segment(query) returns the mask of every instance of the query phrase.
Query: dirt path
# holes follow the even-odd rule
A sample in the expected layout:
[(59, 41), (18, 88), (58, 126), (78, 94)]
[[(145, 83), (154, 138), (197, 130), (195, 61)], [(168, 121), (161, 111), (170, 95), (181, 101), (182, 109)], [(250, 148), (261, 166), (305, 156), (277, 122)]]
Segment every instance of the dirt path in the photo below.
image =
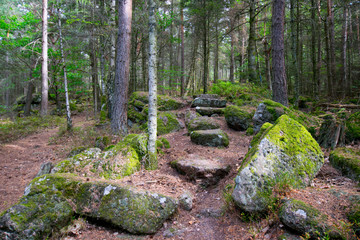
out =
[[(114, 182), (165, 194), (176, 198), (186, 191), (190, 192), (194, 197), (194, 207), (190, 212), (180, 209), (155, 235), (145, 236), (134, 236), (108, 226), (99, 226), (98, 223), (86, 222), (81, 229), (61, 239), (71, 240), (80, 239), (86, 240), (139, 239), (194, 239), (198, 240), (253, 239), (276, 239), (284, 230), (279, 221), (270, 217), (260, 221), (248, 222), (241, 220), (239, 211), (232, 209), (228, 211), (224, 196), (224, 189), (232, 183), (237, 173), (237, 169), (248, 149), (249, 144), (252, 137), (246, 136), (244, 132), (238, 132), (228, 128), (223, 117), (214, 118), (229, 136), (230, 144), (228, 148), (216, 148), (201, 146), (192, 143), (186, 129), (163, 136), (169, 140), (171, 148), (165, 149), (165, 153), (159, 159), (159, 169), (155, 171), (140, 171), (130, 176)], [(49, 138), (55, 135), (58, 129), (50, 129), (0, 147), (0, 212), (14, 204), (22, 195), (25, 187), (35, 176), (39, 169), (41, 164), (48, 161), (57, 162), (65, 157), (59, 153), (59, 149), (69, 147), (65, 145), (48, 145)], [(319, 208), (330, 216), (333, 221), (342, 221), (346, 218), (344, 210), (348, 204), (345, 200), (338, 199), (331, 191), (351, 192), (356, 194), (358, 188), (355, 182), (341, 176), (339, 172), (326, 163), (314, 181), (311, 187), (302, 190), (292, 191), (289, 196), (294, 196)], [(189, 155), (194, 154), (210, 158), (221, 158), (223, 162), (232, 165), (230, 173), (215, 186), (204, 189), (198, 183), (190, 181), (170, 167), (170, 162)], [(74, 121), (79, 125), (90, 124), (83, 119), (78, 119)]]

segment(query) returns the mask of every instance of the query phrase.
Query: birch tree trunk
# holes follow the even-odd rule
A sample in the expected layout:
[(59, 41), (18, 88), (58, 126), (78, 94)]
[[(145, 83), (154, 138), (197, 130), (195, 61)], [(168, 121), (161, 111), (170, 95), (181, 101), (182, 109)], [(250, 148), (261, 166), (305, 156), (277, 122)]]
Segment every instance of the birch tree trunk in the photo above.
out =
[(58, 21), (59, 27), (59, 38), (60, 42), (61, 60), (63, 65), (64, 79), (65, 97), (66, 103), (66, 107), (67, 125), (67, 130), (71, 130), (72, 128), (72, 123), (70, 107), (68, 90), (67, 77), (66, 66), (65, 61), (65, 57), (63, 47), (63, 41), (62, 34), (61, 21), (60, 16)]
[(273, 79), (272, 83), (273, 95), (273, 100), (282, 104), (285, 106), (288, 106), (287, 85), (285, 71), (284, 45), (284, 28), (285, 6), (285, 0), (273, 0), (272, 19), (272, 55)]
[(48, 9), (48, 2), (47, 0), (43, 0), (42, 2), (43, 6), (42, 13), (42, 92), (41, 107), (40, 112), (41, 116), (44, 116), (48, 114)]
[(119, 134), (124, 135), (128, 133), (127, 124), (128, 93), (129, 81), (129, 74), (131, 35), (132, 7), (132, 0), (118, 0), (118, 27), (116, 63), (115, 70), (115, 77), (113, 95), (113, 102), (111, 118), (111, 128), (114, 134)]
[(148, 158), (145, 164), (145, 168), (151, 170), (157, 169), (157, 156), (156, 149), (157, 127), (157, 78), (156, 64), (157, 60), (156, 58), (157, 48), (156, 29), (155, 8), (155, 4), (154, 0), (148, 0), (149, 14), (149, 76), (149, 96), (148, 129), (149, 136), (148, 145)]

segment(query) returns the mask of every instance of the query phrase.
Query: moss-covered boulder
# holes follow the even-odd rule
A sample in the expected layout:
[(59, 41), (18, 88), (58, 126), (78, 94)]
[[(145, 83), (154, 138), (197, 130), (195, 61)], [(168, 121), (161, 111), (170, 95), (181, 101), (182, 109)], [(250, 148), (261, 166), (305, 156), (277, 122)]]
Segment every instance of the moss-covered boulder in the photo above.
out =
[(204, 117), (198, 117), (194, 119), (189, 123), (188, 127), (188, 131), (191, 132), (195, 130), (201, 130), (216, 129), (220, 128), (220, 125), (213, 119), (206, 116), (202, 116)]
[(80, 176), (93, 177), (102, 177), (108, 179), (115, 179), (130, 175), (139, 170), (144, 157), (147, 152), (147, 136), (143, 134), (130, 134), (117, 144), (108, 148), (107, 150), (102, 152), (99, 148), (91, 148), (84, 151), (79, 154), (60, 162), (53, 168), (52, 173), (74, 173)]
[(283, 224), (294, 231), (300, 234), (308, 233), (312, 237), (319, 237), (324, 236), (328, 233), (330, 228), (326, 224), (327, 216), (323, 214), (312, 206), (299, 200), (291, 199), (286, 201), (280, 208), (279, 217)]
[(196, 107), (196, 112), (203, 116), (208, 116), (219, 115), (223, 115), (224, 113), (224, 108), (220, 108), (206, 107)]
[(190, 122), (194, 119), (202, 115), (200, 115), (200, 114), (196, 112), (189, 109), (187, 109), (185, 113), (185, 123), (186, 127), (188, 127)]
[(347, 176), (357, 181), (360, 181), (360, 150), (358, 149), (351, 148), (347, 148), (343, 147), (345, 148), (338, 148), (331, 152), (329, 156), (330, 163), (336, 168), (340, 170), (341, 171), (343, 175)]
[(351, 114), (347, 120), (346, 123), (346, 140), (349, 142), (356, 141), (360, 141), (360, 112), (356, 112), (352, 114)]
[(211, 130), (202, 130), (192, 131), (190, 135), (191, 139), (191, 141), (197, 144), (205, 146), (218, 147), (227, 147), (229, 144), (229, 139), (227, 134), (223, 131), (219, 129), (213, 129)]
[(288, 108), (279, 103), (275, 102), (271, 100), (265, 100), (261, 103), (260, 103), (253, 117), (254, 131), (257, 133), (265, 122), (274, 123), (278, 118), (284, 114), (288, 115), (291, 118), (295, 120), (301, 124), (307, 129), (318, 127), (320, 124), (320, 120), (316, 117), (305, 114), (300, 111)]
[(253, 139), (250, 145), (249, 150), (240, 167), (239, 172), (235, 180), (236, 184), (232, 196), (236, 204), (242, 209), (249, 212), (258, 212), (265, 211), (268, 207), (272, 200), (272, 188), (276, 185), (281, 185), (286, 184), (292, 187), (296, 188), (308, 186), (319, 170), (324, 162), (324, 157), (320, 147), (307, 130), (300, 124), (286, 115), (282, 115), (276, 122), (275, 125), (268, 123), (264, 124), (257, 135)]
[(226, 121), (229, 127), (235, 130), (242, 131), (244, 131), (248, 129), (252, 122), (252, 115), (246, 111), (234, 105), (230, 105), (225, 108), (225, 109), (224, 113)]
[(224, 108), (226, 105), (227, 101), (224, 99), (220, 99), (218, 95), (214, 94), (202, 94), (195, 98), (191, 106), (194, 107), (205, 107), (220, 108)]
[(177, 207), (177, 201), (171, 198), (160, 194), (143, 191), (123, 186), (99, 181), (93, 182), (87, 182), (88, 179), (84, 179), (67, 174), (48, 174), (33, 180), (26, 189), (25, 194), (20, 202), (1, 214), (0, 219), (0, 236), (10, 236), (2, 239), (45, 239), (54, 232), (70, 223), (74, 214), (98, 219), (135, 234), (150, 234), (154, 233), (162, 226), (163, 222), (171, 216), (175, 211)]
[(159, 112), (157, 118), (157, 133), (158, 135), (162, 135), (180, 130), (182, 127), (181, 123), (180, 122), (177, 118), (175, 114), (170, 112)]
[(44, 187), (44, 184), (47, 184), (46, 177), (40, 177), (33, 180), (30, 186), (35, 185), (37, 190), (31, 191), (28, 186), (25, 192), (25, 194), (19, 201), (19, 202), (1, 214), (0, 219), (0, 239), (14, 239), (18, 240), (25, 239), (45, 239), (53, 233), (59, 230), (70, 223), (74, 213), (72, 207), (66, 200), (62, 193), (57, 190), (56, 186)]

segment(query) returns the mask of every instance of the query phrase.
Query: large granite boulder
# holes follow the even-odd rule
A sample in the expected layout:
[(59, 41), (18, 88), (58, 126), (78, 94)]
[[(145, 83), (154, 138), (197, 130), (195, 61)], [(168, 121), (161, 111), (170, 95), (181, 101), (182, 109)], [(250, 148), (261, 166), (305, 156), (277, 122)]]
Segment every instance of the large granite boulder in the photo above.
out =
[(211, 130), (201, 130), (193, 131), (190, 133), (191, 141), (197, 144), (205, 146), (218, 147), (227, 147), (229, 144), (229, 139), (226, 133), (219, 129), (213, 129)]
[(206, 187), (217, 184), (219, 180), (226, 176), (230, 170), (230, 166), (223, 163), (218, 159), (209, 159), (195, 155), (190, 155), (185, 158), (175, 161), (171, 162), (171, 166), (176, 169), (179, 173), (187, 176), (190, 180), (194, 180), (198, 182), (203, 186)]
[(220, 125), (213, 119), (206, 116), (202, 116), (204, 117), (198, 117), (192, 120), (188, 125), (188, 131), (190, 132), (196, 130), (201, 130), (216, 129), (220, 128)]
[(154, 233), (162, 226), (163, 222), (171, 216), (175, 211), (177, 207), (177, 200), (159, 194), (99, 181), (93, 182), (89, 182), (85, 179), (66, 174), (50, 174), (34, 179), (27, 187), (24, 195), (18, 203), (0, 215), (0, 235), (1, 239), (44, 239), (51, 235), (51, 233), (69, 224), (74, 214), (93, 218), (110, 223), (114, 226), (136, 234), (150, 234)]
[(241, 108), (234, 105), (230, 105), (225, 108), (225, 109), (224, 113), (226, 121), (229, 127), (235, 130), (242, 131), (244, 131), (248, 129), (252, 122), (252, 115), (246, 111), (241, 109)]
[(276, 185), (281, 185), (286, 184), (296, 188), (308, 186), (319, 170), (324, 162), (324, 156), (318, 144), (304, 127), (294, 120), (283, 114), (276, 122), (275, 125), (269, 123), (265, 123), (258, 134), (254, 138), (251, 143), (249, 150), (242, 163), (238, 174), (235, 180), (235, 187), (232, 196), (236, 204), (242, 209), (249, 212), (258, 212), (265, 211), (271, 202), (272, 189)]
[(293, 199), (289, 199), (284, 202), (280, 209), (279, 216), (280, 219), (283, 224), (292, 230), (302, 235), (309, 234), (313, 238), (319, 238), (327, 236), (331, 239), (345, 239), (345, 237), (341, 237), (340, 232), (336, 231), (333, 227), (327, 224), (327, 215), (323, 214), (317, 209), (310, 205), (303, 202), (299, 200)]
[(340, 170), (342, 173), (344, 175), (355, 180), (356, 181), (360, 181), (360, 150), (353, 148), (347, 148), (343, 147), (345, 148), (338, 148), (333, 151), (330, 153), (329, 158), (331, 165)]
[(202, 94), (195, 98), (191, 106), (194, 107), (209, 107), (218, 108), (222, 108), (226, 107), (226, 105), (227, 101), (223, 99), (220, 99), (218, 95), (214, 94)]

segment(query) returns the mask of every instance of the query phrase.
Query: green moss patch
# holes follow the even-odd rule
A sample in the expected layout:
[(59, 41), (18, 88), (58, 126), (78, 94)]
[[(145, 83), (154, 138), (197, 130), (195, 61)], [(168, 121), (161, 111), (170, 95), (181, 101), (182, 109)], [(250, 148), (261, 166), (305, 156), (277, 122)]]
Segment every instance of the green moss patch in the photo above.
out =
[(360, 141), (360, 112), (356, 112), (349, 116), (349, 117), (346, 122), (346, 138), (348, 142), (356, 141)]
[(343, 175), (345, 175), (357, 181), (360, 181), (360, 150), (356, 149), (348, 148), (343, 147), (345, 148), (338, 148), (331, 152), (329, 158), (330, 162), (333, 166), (341, 171)]
[(229, 127), (236, 130), (242, 131), (247, 130), (250, 126), (252, 122), (252, 114), (247, 111), (246, 111), (239, 107), (234, 105), (230, 105), (225, 108), (225, 109), (224, 113), (226, 121)]
[(157, 118), (157, 135), (163, 135), (168, 133), (177, 131), (181, 129), (181, 125), (175, 114), (170, 112), (159, 112)]

